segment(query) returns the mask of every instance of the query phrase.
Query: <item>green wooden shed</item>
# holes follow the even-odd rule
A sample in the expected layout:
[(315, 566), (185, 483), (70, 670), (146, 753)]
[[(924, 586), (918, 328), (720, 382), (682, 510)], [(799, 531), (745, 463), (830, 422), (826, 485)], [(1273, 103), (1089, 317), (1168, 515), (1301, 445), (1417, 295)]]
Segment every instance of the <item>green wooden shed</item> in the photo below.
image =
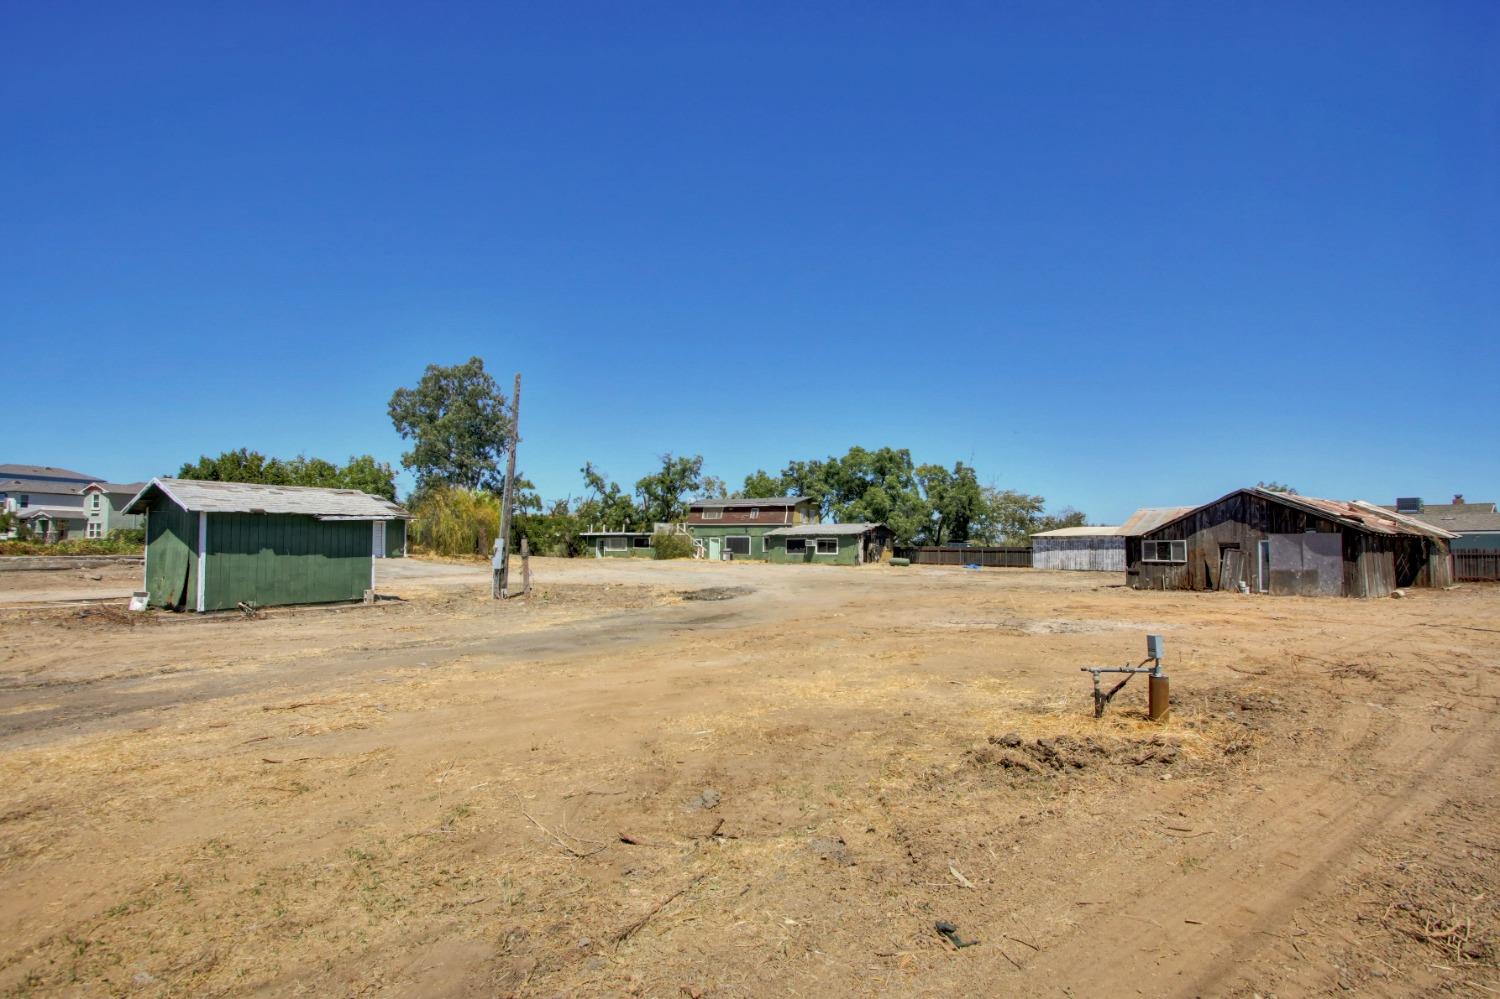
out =
[(405, 555), (407, 511), (392, 501), (355, 490), (300, 487), (160, 478), (151, 480), (125, 507), (125, 512), (146, 515), (145, 587), (151, 606), (201, 611), (233, 609), (241, 602), (262, 606), (359, 600), (376, 586), (376, 560)]

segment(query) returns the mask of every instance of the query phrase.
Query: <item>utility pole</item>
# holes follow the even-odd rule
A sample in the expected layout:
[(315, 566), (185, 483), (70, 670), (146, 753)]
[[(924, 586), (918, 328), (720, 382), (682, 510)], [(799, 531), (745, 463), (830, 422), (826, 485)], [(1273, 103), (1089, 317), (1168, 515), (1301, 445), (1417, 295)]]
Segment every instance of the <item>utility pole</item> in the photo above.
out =
[(519, 426), (521, 375), (516, 373), (514, 383), (512, 410), (512, 441), (508, 450), (507, 469), (503, 487), (500, 515), (500, 533), (496, 543), (495, 555), (492, 561), (492, 599), (508, 599), (507, 585), (509, 561), (508, 557), (516, 463), (516, 452), (520, 441)]

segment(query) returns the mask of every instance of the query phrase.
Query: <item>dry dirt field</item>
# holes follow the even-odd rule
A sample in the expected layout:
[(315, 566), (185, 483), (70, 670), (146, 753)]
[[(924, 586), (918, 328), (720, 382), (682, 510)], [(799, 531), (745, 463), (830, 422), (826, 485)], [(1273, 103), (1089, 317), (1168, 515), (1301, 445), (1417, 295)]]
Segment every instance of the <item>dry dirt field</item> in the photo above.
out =
[[(50, 606), (0, 599), (0, 995), (639, 996), (1113, 996), (1500, 995), (1500, 588), (1472, 585), (1381, 602), (1133, 592), (1112, 576), (1028, 571), (535, 560), (538, 589), (528, 601), (489, 602), (485, 570), (394, 562), (381, 590), (402, 598), (373, 606), (274, 611), (261, 619), (124, 614), (118, 601)], [(1165, 634), (1176, 710), (1165, 726), (1144, 721), (1144, 682), (1132, 681), (1102, 721), (1092, 720), (1086, 665), (1140, 661), (1147, 631)], [(953, 923), (963, 948), (934, 931), (936, 921)]]

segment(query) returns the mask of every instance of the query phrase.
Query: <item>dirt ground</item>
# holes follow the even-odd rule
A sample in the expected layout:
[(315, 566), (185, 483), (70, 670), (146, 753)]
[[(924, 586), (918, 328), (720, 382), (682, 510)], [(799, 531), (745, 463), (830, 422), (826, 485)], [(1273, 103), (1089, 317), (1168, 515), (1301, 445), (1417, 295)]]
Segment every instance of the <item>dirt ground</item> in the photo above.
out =
[[(1378, 601), (1132, 592), (1111, 575), (1003, 570), (537, 560), (534, 596), (502, 605), (488, 600), (484, 569), (392, 562), (377, 605), (239, 615), (128, 615), (117, 601), (45, 606), (0, 599), (0, 994), (414, 996), (570, 995), (1455, 996), (1500, 995), (1500, 588), (1472, 585)], [(1146, 632), (1164, 634), (1175, 707), (1166, 725), (1146, 722), (1140, 678), (1095, 722), (1083, 666), (1140, 662)]]

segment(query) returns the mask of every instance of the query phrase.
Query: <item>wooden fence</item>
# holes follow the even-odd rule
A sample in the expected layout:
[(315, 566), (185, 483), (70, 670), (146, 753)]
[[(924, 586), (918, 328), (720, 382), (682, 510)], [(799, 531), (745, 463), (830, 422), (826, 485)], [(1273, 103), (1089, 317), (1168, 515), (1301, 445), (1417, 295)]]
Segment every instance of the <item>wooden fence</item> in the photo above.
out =
[(987, 567), (1032, 567), (1032, 548), (1017, 546), (899, 546), (894, 549), (895, 556), (909, 558), (913, 564), (962, 565), (976, 564)]
[(1451, 552), (1453, 564), (1453, 581), (1500, 581), (1500, 550), (1474, 550), (1455, 550)]

